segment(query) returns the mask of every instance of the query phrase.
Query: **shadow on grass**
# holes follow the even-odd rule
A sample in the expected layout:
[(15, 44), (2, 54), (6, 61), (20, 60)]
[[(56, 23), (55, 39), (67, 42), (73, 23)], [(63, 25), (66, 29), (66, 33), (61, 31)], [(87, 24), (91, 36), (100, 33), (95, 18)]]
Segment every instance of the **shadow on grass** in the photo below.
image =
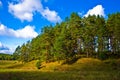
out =
[(24, 64), (14, 64), (16, 65), (12, 65), (5, 68), (9, 69), (13, 69), (16, 68), (14, 69), (20, 68), (24, 66)]
[(120, 72), (118, 71), (112, 71), (108, 72), (100, 71), (74, 71), (58, 72), (48, 72), (32, 71), (12, 71), (14, 72), (10, 71), (12, 72), (0, 72), (0, 80), (119, 80)]

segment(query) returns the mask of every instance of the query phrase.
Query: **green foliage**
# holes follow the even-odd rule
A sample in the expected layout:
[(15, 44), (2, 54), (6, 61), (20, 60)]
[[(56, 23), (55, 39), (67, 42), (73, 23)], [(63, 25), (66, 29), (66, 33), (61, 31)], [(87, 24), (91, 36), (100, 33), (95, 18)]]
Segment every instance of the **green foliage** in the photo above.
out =
[(13, 58), (16, 60), (19, 59), (21, 53), (20, 49), (22, 48), (19, 46), (18, 46), (13, 54)]
[[(93, 16), (89, 15), (90, 16), (86, 17), (81, 18), (77, 13), (73, 13), (69, 16), (71, 17), (67, 17), (66, 20), (60, 23), (56, 23), (56, 25), (52, 26), (53, 25), (45, 26), (43, 27), (41, 32), (38, 36), (20, 47), (20, 46), (17, 47), (13, 55), (14, 55), (14, 58), (23, 62), (28, 62), (32, 60), (39, 60), (49, 62), (59, 60), (70, 59), (71, 63), (72, 62), (72, 58), (77, 55), (86, 55), (86, 57), (95, 57), (95, 56), (103, 60), (110, 57), (115, 54), (115, 56), (119, 56), (120, 48), (120, 26), (120, 13), (115, 13), (108, 16), (108, 20), (103, 17), (98, 15), (99, 16), (91, 15)], [(74, 59), (73, 60), (74, 62)]]
[(42, 68), (41, 67), (41, 61), (39, 59), (36, 63), (37, 70), (38, 69)]
[(72, 64), (76, 62), (80, 57), (81, 56), (74, 56), (71, 58), (69, 58), (64, 61), (63, 64)]
[(13, 55), (9, 54), (0, 53), (0, 60), (14, 60)]
[(101, 54), (100, 52), (98, 58), (102, 60), (104, 60), (108, 59), (108, 57), (107, 52), (102, 52)]

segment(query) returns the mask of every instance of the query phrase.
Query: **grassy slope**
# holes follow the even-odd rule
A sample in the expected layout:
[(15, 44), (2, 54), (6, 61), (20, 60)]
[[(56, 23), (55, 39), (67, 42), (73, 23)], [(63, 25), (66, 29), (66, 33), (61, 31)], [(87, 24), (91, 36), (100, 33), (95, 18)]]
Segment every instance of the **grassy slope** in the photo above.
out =
[(71, 65), (66, 64), (62, 65), (61, 63), (57, 62), (46, 63), (42, 63), (42, 68), (39, 70), (36, 69), (35, 64), (36, 61), (34, 61), (27, 63), (23, 64), (16, 61), (0, 61), (0, 80), (119, 80), (120, 78), (120, 60), (111, 60), (101, 61), (97, 59), (87, 58), (84, 58), (80, 59), (75, 63)]

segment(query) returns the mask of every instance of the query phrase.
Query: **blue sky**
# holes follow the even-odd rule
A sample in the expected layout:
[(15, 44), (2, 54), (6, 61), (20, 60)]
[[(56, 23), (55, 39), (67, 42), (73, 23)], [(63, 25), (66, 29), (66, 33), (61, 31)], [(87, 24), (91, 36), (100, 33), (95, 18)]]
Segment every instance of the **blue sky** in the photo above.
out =
[(12, 53), (18, 45), (21, 45), (27, 41), (30, 40), (40, 34), (42, 28), (46, 25), (50, 25), (50, 24), (54, 25), (57, 22), (61, 23), (60, 22), (64, 21), (65, 17), (70, 16), (71, 13), (74, 12), (78, 13), (81, 17), (91, 15), (101, 15), (107, 18), (107, 15), (112, 13), (119, 12), (120, 12), (120, 0), (0, 0), (0, 52)]

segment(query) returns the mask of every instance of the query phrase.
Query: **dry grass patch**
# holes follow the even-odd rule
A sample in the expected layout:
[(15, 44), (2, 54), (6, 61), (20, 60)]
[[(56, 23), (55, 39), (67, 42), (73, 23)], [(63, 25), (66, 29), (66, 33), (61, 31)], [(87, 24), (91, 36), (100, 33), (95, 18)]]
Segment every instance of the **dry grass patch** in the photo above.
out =
[(55, 61), (57, 62), (49, 62), (51, 63), (42, 62), (42, 67), (41, 65), (42, 69), (41, 67), (40, 71), (55, 71), (59, 65), (60, 66), (61, 66), (61, 62)]

